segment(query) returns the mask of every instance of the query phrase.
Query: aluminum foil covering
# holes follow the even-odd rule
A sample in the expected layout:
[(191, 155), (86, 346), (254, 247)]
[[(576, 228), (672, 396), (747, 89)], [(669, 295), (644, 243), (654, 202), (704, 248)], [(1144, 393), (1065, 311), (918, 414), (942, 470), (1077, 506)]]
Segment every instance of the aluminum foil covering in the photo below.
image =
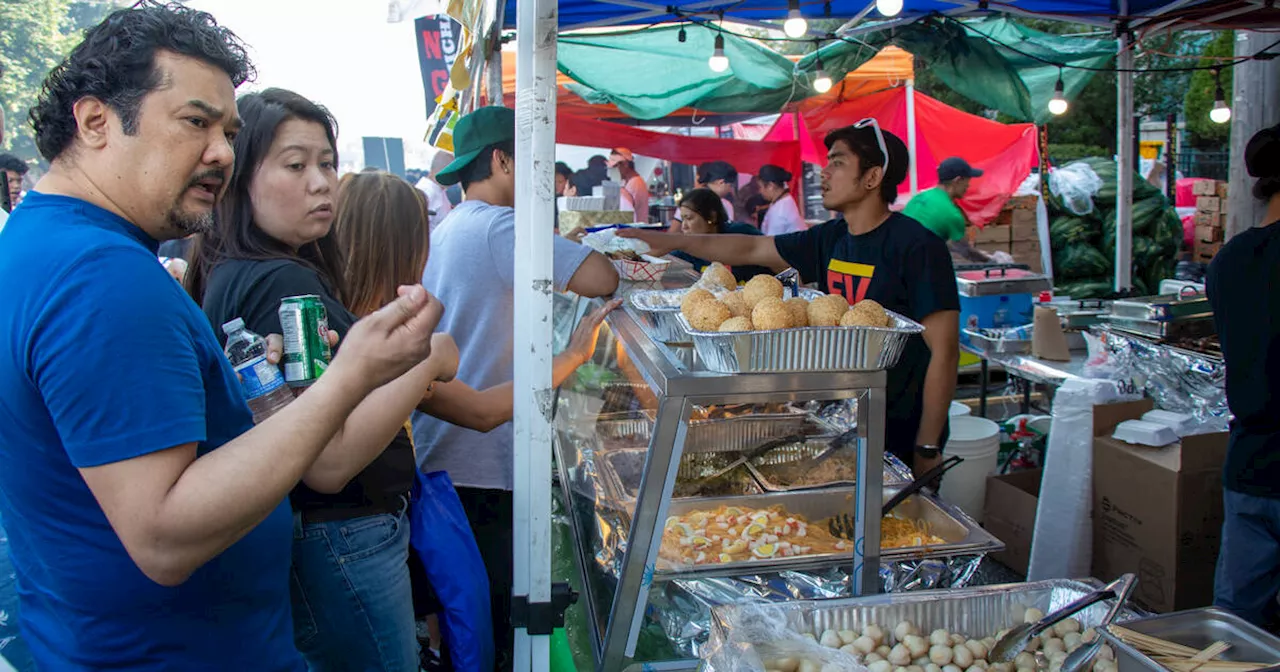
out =
[(1108, 352), (1108, 364), (1113, 367), (1111, 375), (1124, 380), (1132, 380), (1141, 384), (1143, 389), (1154, 401), (1157, 408), (1192, 415), (1197, 421), (1197, 433), (1226, 431), (1231, 415), (1227, 402), (1225, 387), (1226, 373), (1225, 364), (1219, 359), (1103, 329), (1093, 331), (1093, 335), (1099, 337)]
[[(717, 672), (760, 672), (764, 656), (795, 655), (820, 659), (837, 669), (855, 671), (863, 669), (850, 657), (837, 655), (802, 638), (807, 634), (818, 636), (826, 630), (859, 630), (874, 623), (891, 632), (895, 624), (908, 619), (924, 632), (939, 628), (976, 638), (987, 637), (1023, 621), (1024, 610), (1032, 606), (1048, 613), (1096, 589), (1097, 584), (1061, 579), (1040, 582), (939, 591), (898, 593), (857, 598), (777, 604), (748, 603), (730, 604), (714, 608), (712, 630), (708, 642), (699, 647), (705, 670)], [(1086, 627), (1098, 626), (1111, 606), (1108, 600), (1085, 609), (1075, 616)], [(1121, 622), (1138, 616), (1135, 611), (1125, 609), (1120, 613)]]
[[(660, 624), (674, 647), (684, 656), (703, 657), (712, 629), (712, 609), (719, 606), (747, 603), (783, 603), (805, 600), (847, 598), (852, 595), (852, 582), (848, 568), (834, 567), (823, 570), (786, 572), (721, 578), (681, 579), (656, 585), (650, 595), (649, 616)], [(972, 581), (984, 555), (963, 555), (954, 557), (881, 563), (880, 576), (882, 593), (966, 587)]]

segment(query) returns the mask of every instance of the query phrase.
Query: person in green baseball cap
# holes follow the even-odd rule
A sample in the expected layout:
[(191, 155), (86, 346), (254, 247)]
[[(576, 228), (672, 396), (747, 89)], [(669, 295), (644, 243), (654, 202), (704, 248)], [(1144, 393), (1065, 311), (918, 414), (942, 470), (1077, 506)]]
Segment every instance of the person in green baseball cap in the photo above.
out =
[[(440, 301), (457, 309), (448, 311), (437, 329), (453, 336), (459, 351), (459, 380), (479, 391), (509, 383), (513, 378), (514, 328), (515, 206), (514, 113), (506, 107), (483, 107), (457, 121), (453, 134), (455, 160), (436, 174), (440, 185), (461, 184), (466, 198), (431, 231), (431, 255), (422, 282)], [(513, 431), (508, 421), (487, 432), (473, 431), (421, 413), (413, 414), (414, 441), (419, 465), (425, 472), (448, 471), (466, 512), (489, 575), (499, 670), (511, 669), (513, 640), (510, 622), (513, 508)], [(553, 282), (556, 291), (570, 290), (586, 298), (613, 294), (620, 280), (612, 264), (604, 255), (554, 234), (552, 220), (538, 224), (554, 241)], [(552, 380), (561, 381), (586, 360), (555, 362)], [(574, 338), (594, 338), (595, 331), (579, 329)], [(606, 312), (617, 305), (616, 300), (599, 309)]]

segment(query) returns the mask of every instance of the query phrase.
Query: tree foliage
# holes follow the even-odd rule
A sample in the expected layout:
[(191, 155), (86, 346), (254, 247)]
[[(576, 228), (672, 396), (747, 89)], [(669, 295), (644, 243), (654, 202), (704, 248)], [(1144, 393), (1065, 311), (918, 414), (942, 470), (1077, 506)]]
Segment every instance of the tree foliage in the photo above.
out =
[(115, 6), (115, 2), (103, 0), (5, 0), (0, 2), (0, 80), (0, 105), (4, 111), (6, 137), (0, 139), (0, 147), (28, 159), (38, 158), (31, 127), (27, 121), (30, 108), (34, 105), (44, 79), (50, 70), (58, 64), (80, 40), (83, 29), (98, 22)]
[[(1230, 137), (1230, 124), (1218, 124), (1211, 121), (1208, 115), (1215, 101), (1217, 81), (1213, 72), (1206, 70), (1199, 70), (1190, 75), (1185, 100), (1186, 127), (1189, 135), (1189, 143), (1197, 149), (1225, 149)], [(1217, 64), (1220, 58), (1228, 58), (1234, 55), (1234, 32), (1227, 31), (1216, 34), (1213, 40), (1204, 48), (1200, 65), (1207, 66)], [(1232, 68), (1226, 67), (1221, 70), (1219, 76), (1225, 94), (1229, 101), (1232, 89)]]

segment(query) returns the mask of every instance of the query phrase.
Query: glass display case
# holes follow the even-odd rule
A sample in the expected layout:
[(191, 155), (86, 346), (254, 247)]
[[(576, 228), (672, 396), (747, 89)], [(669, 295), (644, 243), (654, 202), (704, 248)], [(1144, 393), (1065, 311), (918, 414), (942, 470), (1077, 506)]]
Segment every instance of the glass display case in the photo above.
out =
[[(793, 591), (803, 577), (840, 584), (838, 592), (856, 595), (876, 592), (880, 584), (880, 516), (885, 478), (909, 479), (909, 474), (891, 470), (884, 460), (885, 375), (884, 371), (729, 374), (707, 371), (693, 347), (654, 341), (628, 303), (610, 315), (602, 328), (593, 359), (561, 387), (554, 409), (556, 459), (562, 496), (570, 517), (598, 669), (693, 669), (699, 632), (695, 620), (679, 618), (690, 586), (714, 587), (719, 580), (748, 578), (767, 590)], [(778, 448), (720, 475), (741, 453), (769, 442)], [(697, 278), (690, 273), (668, 272), (666, 286), (688, 286)], [(832, 479), (832, 488), (806, 489), (805, 478)], [(804, 465), (800, 473), (787, 474), (787, 463)], [(586, 305), (564, 312), (580, 319)], [(828, 459), (820, 455), (831, 445), (837, 449)]]

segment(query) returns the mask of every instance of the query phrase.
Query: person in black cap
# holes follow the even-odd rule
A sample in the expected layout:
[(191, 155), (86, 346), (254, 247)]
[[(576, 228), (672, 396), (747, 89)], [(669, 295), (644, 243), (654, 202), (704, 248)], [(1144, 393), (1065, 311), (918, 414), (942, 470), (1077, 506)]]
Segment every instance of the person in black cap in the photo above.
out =
[(907, 173), (909, 158), (905, 143), (890, 133), (882, 132), (876, 120), (870, 119), (832, 131), (825, 137), (829, 162), (822, 172), (823, 207), (842, 213), (840, 217), (807, 230), (774, 237), (727, 234), (683, 235), (626, 229), (618, 235), (645, 240), (657, 257), (677, 249), (697, 257), (730, 265), (760, 265), (777, 272), (793, 266), (806, 283), (816, 283), (822, 291), (844, 297), (851, 305), (868, 298), (925, 326), (923, 334), (909, 338), (899, 363), (887, 373), (886, 448), (922, 473), (938, 463), (948, 434), (948, 413), (957, 377), (959, 299), (952, 262), (945, 243), (917, 221), (888, 209)]
[(735, 221), (735, 209), (732, 200), (736, 192), (738, 176), (737, 170), (729, 163), (722, 161), (712, 161), (704, 163), (698, 168), (697, 181), (701, 187), (707, 188), (714, 192), (720, 198), (729, 222)]
[(1257, 133), (1246, 146), (1245, 161), (1249, 174), (1258, 179), (1252, 190), (1255, 197), (1268, 203), (1261, 225), (1235, 235), (1211, 262), (1205, 282), (1226, 367), (1226, 393), (1233, 418), (1224, 470), (1224, 522), (1215, 585), (1215, 604), (1267, 629), (1280, 623), (1280, 607), (1276, 599), (1280, 589), (1280, 291), (1280, 169), (1280, 124)]
[(983, 175), (983, 171), (973, 168), (962, 158), (952, 157), (944, 160), (938, 167), (938, 185), (913, 197), (903, 210), (904, 214), (915, 219), (948, 243), (950, 249), (969, 261), (984, 262), (995, 261), (993, 256), (972, 247), (965, 236), (968, 219), (957, 203), (967, 193), (972, 179)]

